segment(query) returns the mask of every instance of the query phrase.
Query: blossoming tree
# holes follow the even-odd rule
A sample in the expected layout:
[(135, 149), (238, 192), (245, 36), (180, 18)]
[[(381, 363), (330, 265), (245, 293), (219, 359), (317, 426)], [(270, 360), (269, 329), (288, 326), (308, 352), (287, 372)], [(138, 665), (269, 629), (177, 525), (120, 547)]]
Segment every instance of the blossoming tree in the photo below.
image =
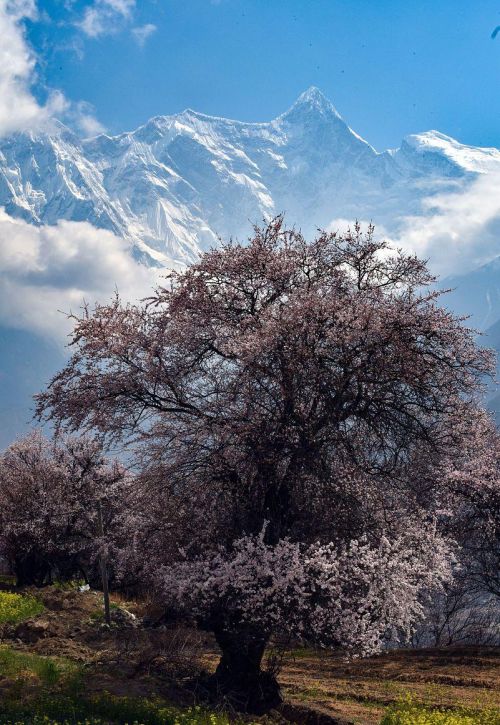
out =
[(100, 532), (99, 511), (103, 516), (103, 526), (109, 531), (122, 516), (126, 476), (123, 466), (105, 459), (99, 441), (86, 437), (64, 437), (57, 441), (51, 441), (36, 430), (12, 444), (0, 457), (0, 553), (10, 564), (20, 586), (32, 584), (43, 585), (55, 576), (65, 579), (75, 576), (88, 576), (99, 560), (106, 558), (109, 539)]
[(438, 303), (438, 293), (428, 290), (432, 279), (423, 262), (375, 240), (372, 227), (364, 234), (358, 225), (345, 236), (323, 233), (310, 243), (278, 218), (256, 231), (248, 246), (230, 243), (208, 253), (184, 273), (172, 275), (150, 298), (137, 305), (122, 304), (119, 297), (75, 319), (72, 359), (38, 398), (38, 413), (69, 429), (89, 428), (134, 445), (146, 463), (141, 489), (143, 518), (135, 538), (136, 554), (144, 560), (143, 570), (163, 604), (195, 617), (214, 632), (223, 653), (213, 683), (241, 707), (260, 712), (280, 700), (278, 687), (272, 675), (261, 672), (261, 659), (270, 637), (280, 633), (364, 653), (378, 650), (388, 633), (408, 631), (420, 611), (422, 593), (448, 575), (446, 544), (436, 524), (441, 480), (411, 475), (418, 463), (458, 453), (464, 432), (454, 424), (476, 416), (475, 396), (482, 377), (492, 368), (489, 354), (476, 348), (472, 333)]
[(459, 574), (463, 587), (483, 598), (487, 593), (496, 599), (500, 608), (500, 434), (493, 421), (486, 416), (477, 420), (472, 433), (466, 436), (460, 451), (454, 459), (443, 462), (441, 475), (446, 476), (448, 495), (452, 498), (449, 506), (448, 527), (450, 536), (460, 544), (460, 556), (462, 563)]

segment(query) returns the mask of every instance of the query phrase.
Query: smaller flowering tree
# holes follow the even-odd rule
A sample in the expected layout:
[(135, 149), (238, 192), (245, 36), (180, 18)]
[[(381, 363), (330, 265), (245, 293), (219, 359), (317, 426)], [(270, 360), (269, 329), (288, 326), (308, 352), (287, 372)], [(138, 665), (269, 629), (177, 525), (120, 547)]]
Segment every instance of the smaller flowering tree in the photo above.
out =
[(109, 547), (108, 537), (100, 536), (97, 518), (99, 504), (104, 512), (107, 531), (115, 525), (122, 504), (126, 477), (124, 469), (118, 464), (107, 461), (97, 440), (86, 437), (66, 437), (57, 441), (49, 441), (37, 430), (10, 446), (0, 457), (0, 552), (9, 563), (17, 578), (18, 585), (43, 585), (55, 576), (65, 579), (78, 575), (87, 578)]
[(447, 460), (442, 469), (442, 475), (446, 478), (448, 498), (444, 513), (449, 535), (459, 543), (461, 566), (458, 572), (458, 577), (466, 589), (471, 593), (482, 595), (487, 594), (497, 598), (500, 606), (500, 435), (493, 421), (489, 416), (484, 415), (477, 420), (471, 434), (464, 439), (464, 443), (459, 455), (452, 460)]
[[(442, 590), (434, 592), (414, 642), (437, 645), (463, 642), (481, 644), (496, 642), (499, 634), (496, 624), (500, 618), (500, 436), (492, 418), (483, 410), (477, 410), (468, 419), (455, 419), (454, 432), (463, 441), (458, 449), (443, 452), (438, 458), (420, 457), (414, 461), (411, 472), (412, 488), (425, 497), (431, 489), (437, 493), (434, 508), (440, 531), (452, 542), (453, 556), (452, 576)], [(441, 483), (436, 490), (436, 480)]]

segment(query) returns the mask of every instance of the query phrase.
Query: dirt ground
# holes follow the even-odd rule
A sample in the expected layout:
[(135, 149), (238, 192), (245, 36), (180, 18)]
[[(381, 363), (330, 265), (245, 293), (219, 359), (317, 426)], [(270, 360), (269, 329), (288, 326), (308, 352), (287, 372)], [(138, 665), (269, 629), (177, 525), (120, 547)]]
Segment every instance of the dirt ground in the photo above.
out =
[(302, 652), (286, 659), (280, 680), (287, 698), (304, 702), (318, 711), (341, 717), (359, 725), (372, 725), (379, 723), (385, 708), (410, 694), (418, 702), (430, 705), (455, 707), (461, 705), (483, 707), (488, 705), (500, 707), (500, 650), (496, 648), (464, 648), (403, 651), (393, 652), (347, 664), (336, 656)]
[[(158, 695), (182, 704), (190, 704), (203, 694), (192, 687), (203, 668), (212, 670), (217, 661), (217, 651), (210, 636), (185, 628), (160, 629), (142, 626), (141, 619), (147, 612), (147, 606), (115, 598), (113, 616), (115, 623), (110, 631), (103, 625), (101, 599), (97, 593), (69, 591), (50, 588), (35, 592), (45, 604), (46, 610), (35, 619), (18, 625), (4, 625), (0, 630), (0, 642), (19, 651), (66, 658), (84, 665), (86, 688), (89, 693), (107, 691), (117, 695), (149, 697)], [(294, 722), (307, 722), (298, 712), (314, 711), (327, 722), (337, 721), (359, 725), (377, 725), (387, 706), (410, 694), (419, 703), (451, 707), (463, 705), (478, 707), (492, 706), (500, 708), (500, 648), (467, 648), (395, 651), (371, 658), (347, 662), (335, 655), (300, 649), (286, 653), (279, 678), (286, 700), (294, 706)], [(0, 674), (0, 690), (7, 686)]]

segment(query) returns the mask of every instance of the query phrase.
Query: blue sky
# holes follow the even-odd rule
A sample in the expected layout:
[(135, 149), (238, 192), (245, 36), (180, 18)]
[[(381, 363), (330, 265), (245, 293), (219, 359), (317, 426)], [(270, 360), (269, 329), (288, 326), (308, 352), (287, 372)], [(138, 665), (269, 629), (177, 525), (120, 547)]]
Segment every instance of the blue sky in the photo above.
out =
[[(284, 111), (304, 88), (315, 84), (330, 98), (350, 125), (379, 149), (398, 145), (404, 134), (435, 128), (470, 144), (500, 146), (500, 36), (491, 40), (492, 31), (500, 22), (500, 1), (421, 0), (417, 2), (372, 0), (140, 0), (38, 0), (40, 16), (29, 24), (29, 39), (38, 53), (39, 94), (43, 84), (62, 90), (68, 99), (92, 103), (98, 120), (113, 132), (135, 127), (153, 115), (174, 113), (188, 107), (208, 113), (252, 121), (269, 119)], [(96, 34), (87, 33), (82, 20), (91, 9), (102, 11), (107, 2), (120, 10), (109, 12)]]

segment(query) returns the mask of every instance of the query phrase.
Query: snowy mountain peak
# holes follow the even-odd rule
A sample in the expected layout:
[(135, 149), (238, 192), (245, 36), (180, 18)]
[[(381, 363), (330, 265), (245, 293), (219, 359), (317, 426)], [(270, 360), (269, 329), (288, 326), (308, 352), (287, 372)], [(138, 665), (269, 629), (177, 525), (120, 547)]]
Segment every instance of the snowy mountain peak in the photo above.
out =
[(135, 254), (154, 265), (186, 264), (198, 259), (200, 252), (217, 243), (219, 237), (246, 238), (253, 223), (283, 211), (308, 234), (342, 219), (370, 219), (390, 231), (409, 215), (426, 214), (421, 202), (432, 194), (454, 188), (458, 179), (468, 183), (477, 175), (491, 171), (500, 172), (500, 150), (468, 147), (436, 131), (406, 137), (400, 149), (379, 154), (350, 128), (322, 92), (314, 86), (304, 91), (286, 113), (269, 122), (249, 123), (211, 116), (188, 109), (176, 115), (154, 117), (136, 130), (113, 136), (103, 134), (83, 142), (60, 124), (51, 132), (34, 137), (25, 133), (0, 139), (0, 203), (10, 215), (37, 224), (54, 224), (61, 220), (86, 221), (98, 228), (107, 229), (128, 240)]
[(500, 161), (500, 151), (495, 148), (481, 148), (463, 144), (449, 136), (435, 130), (406, 136), (402, 145), (419, 156), (431, 155), (456, 167), (463, 171), (479, 173), (486, 173), (494, 168), (498, 170), (498, 165)]
[(311, 86), (299, 96), (292, 106), (280, 118), (288, 118), (306, 114), (312, 114), (335, 118), (341, 120), (341, 116), (334, 106), (324, 94), (316, 86)]

